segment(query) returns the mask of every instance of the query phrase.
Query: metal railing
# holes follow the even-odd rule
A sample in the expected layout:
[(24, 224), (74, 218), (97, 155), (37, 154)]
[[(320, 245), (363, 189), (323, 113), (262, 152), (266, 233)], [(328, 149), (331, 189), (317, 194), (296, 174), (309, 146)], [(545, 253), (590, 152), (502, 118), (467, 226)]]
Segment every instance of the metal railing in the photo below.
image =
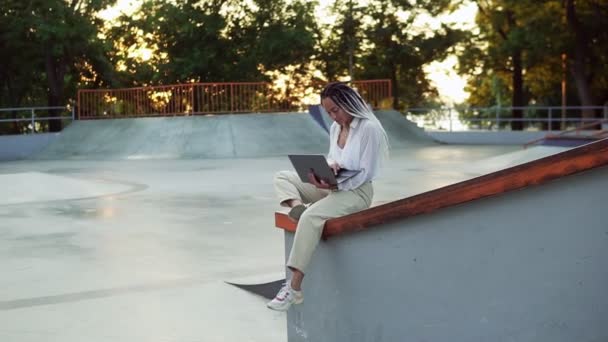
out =
[[(304, 85), (280, 86), (265, 82), (231, 82), (229, 83), (198, 83), (119, 89), (82, 89), (78, 91), (77, 118), (82, 119), (94, 119), (159, 116), (178, 116), (207, 114), (292, 111), (304, 110), (308, 105), (318, 103), (318, 93), (326, 83), (314, 82)], [(390, 80), (368, 80), (350, 82), (374, 108), (389, 108), (392, 103), (392, 88)]]
[[(522, 130), (536, 131), (541, 130), (550, 132), (574, 129), (582, 125), (598, 121), (599, 117), (584, 117), (580, 114), (585, 111), (592, 111), (601, 112), (604, 119), (608, 119), (608, 106), (526, 106), (524, 107), (478, 107), (456, 108), (452, 107), (432, 108), (409, 108), (405, 112), (407, 118), (428, 130), (456, 131), (473, 130), (485, 130), (489, 131), (510, 130), (510, 124), (514, 122), (522, 122)], [(522, 112), (522, 118), (514, 118), (510, 116), (514, 109)]]
[[(608, 135), (608, 130), (603, 128), (608, 124), (608, 119), (603, 119), (601, 120), (596, 120), (590, 123), (584, 124), (578, 127), (560, 132), (556, 134), (548, 134), (543, 137), (532, 140), (524, 144), (524, 148), (531, 146), (540, 142), (546, 139), (554, 139), (562, 137), (589, 138), (596, 139), (600, 139)], [(587, 130), (591, 130), (595, 128), (594, 132), (589, 134)], [(598, 127), (602, 127), (598, 130), (596, 128)]]
[[(37, 106), (35, 107), (26, 107), (4, 108), (0, 108), (0, 134), (21, 134), (36, 133), (45, 130), (41, 122), (47, 122), (55, 120), (66, 120), (73, 121), (75, 118), (75, 112), (74, 107), (66, 106)], [(52, 116), (48, 116), (49, 112), (58, 112), (69, 113), (69, 115)], [(42, 112), (46, 112), (47, 116), (39, 116), (37, 115)], [(11, 124), (16, 127), (6, 127), (7, 124)]]

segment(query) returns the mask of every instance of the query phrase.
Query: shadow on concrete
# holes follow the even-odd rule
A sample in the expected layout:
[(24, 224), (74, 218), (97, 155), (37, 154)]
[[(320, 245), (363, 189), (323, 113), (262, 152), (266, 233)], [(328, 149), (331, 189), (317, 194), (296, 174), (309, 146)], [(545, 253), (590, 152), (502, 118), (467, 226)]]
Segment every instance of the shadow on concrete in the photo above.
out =
[(269, 299), (273, 299), (285, 282), (285, 279), (281, 279), (265, 283), (255, 284), (241, 284), (226, 282), (228, 284), (263, 297)]

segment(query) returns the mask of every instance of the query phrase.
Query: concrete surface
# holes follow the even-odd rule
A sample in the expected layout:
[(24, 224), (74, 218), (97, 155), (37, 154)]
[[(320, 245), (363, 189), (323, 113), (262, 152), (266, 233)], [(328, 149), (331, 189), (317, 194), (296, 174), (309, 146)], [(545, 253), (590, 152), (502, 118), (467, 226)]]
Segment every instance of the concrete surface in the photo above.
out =
[[(219, 139), (215, 131), (225, 138), (235, 118), (214, 121), (214, 126), (194, 118), (182, 122), (172, 119), (93, 121), (71, 126), (36, 159), (0, 163), (0, 270), (0, 341), (22, 342), (37, 341), (180, 341), (286, 341), (285, 314), (266, 310), (264, 299), (229, 285), (225, 281), (254, 283), (284, 278), (283, 232), (274, 228), (273, 212), (278, 209), (272, 187), (273, 174), (278, 170), (291, 168), (287, 158), (274, 149), (275, 156), (237, 157), (277, 148), (277, 143), (291, 149), (290, 141), (302, 127), (289, 120), (273, 120), (268, 132), (261, 135), (255, 131), (262, 129), (246, 119), (231, 129), (241, 137), (241, 145), (233, 145), (233, 138)], [(376, 182), (376, 202), (394, 200), (479, 175), (468, 167), (471, 163), (518, 150), (514, 147), (492, 146), (450, 146), (434, 144), (425, 138), (409, 138), (407, 134), (398, 141), (381, 179)], [(251, 136), (258, 146), (246, 146)], [(225, 153), (221, 158), (210, 158)]]
[[(306, 113), (273, 113), (265, 114), (212, 115), (183, 117), (150, 118), (76, 121), (62, 131), (58, 139), (33, 156), (34, 159), (79, 160), (101, 159), (106, 160), (187, 159), (226, 158), (254, 158), (266, 156), (278, 156), (293, 153), (326, 153), (329, 144), (327, 133)], [(433, 143), (433, 139), (429, 137), (419, 128), (395, 111), (378, 111), (378, 116), (391, 136), (391, 142), (396, 148)]]
[(35, 133), (37, 134), (17, 135), (10, 135), (0, 136), (0, 161), (6, 161), (24, 159), (33, 154), (37, 153), (56, 139), (60, 133)]
[[(354, 233), (335, 237), (320, 243), (303, 284), (304, 302), (288, 312), (288, 342), (413, 341), (453, 342), (488, 341), (544, 342), (593, 342), (608, 341), (608, 294), (608, 225), (602, 213), (608, 200), (608, 167), (603, 167), (537, 186), (447, 208)], [(294, 234), (286, 232), (286, 256), (291, 246)]]
[(551, 132), (547, 131), (508, 131), (504, 130), (500, 131), (481, 131), (471, 130), (469, 131), (427, 131), (427, 134), (438, 141), (449, 144), (461, 144), (484, 145), (523, 145), (529, 142), (543, 137), (549, 134), (555, 134), (560, 132), (556, 131)]

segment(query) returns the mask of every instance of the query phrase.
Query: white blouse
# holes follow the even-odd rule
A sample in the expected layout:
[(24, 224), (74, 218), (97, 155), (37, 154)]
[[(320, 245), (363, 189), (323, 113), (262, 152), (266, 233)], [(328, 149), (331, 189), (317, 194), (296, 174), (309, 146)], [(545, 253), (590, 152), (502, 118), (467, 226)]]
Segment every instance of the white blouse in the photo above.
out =
[(350, 124), (350, 130), (344, 148), (340, 148), (338, 144), (339, 133), (341, 129), (339, 124), (335, 122), (331, 125), (330, 132), (330, 144), (329, 153), (327, 157), (329, 163), (336, 162), (342, 168), (350, 170), (362, 170), (358, 174), (338, 185), (338, 190), (352, 190), (357, 188), (376, 177), (379, 171), (379, 167), (381, 150), (381, 142), (384, 137), (381, 129), (379, 123), (367, 119), (353, 118)]

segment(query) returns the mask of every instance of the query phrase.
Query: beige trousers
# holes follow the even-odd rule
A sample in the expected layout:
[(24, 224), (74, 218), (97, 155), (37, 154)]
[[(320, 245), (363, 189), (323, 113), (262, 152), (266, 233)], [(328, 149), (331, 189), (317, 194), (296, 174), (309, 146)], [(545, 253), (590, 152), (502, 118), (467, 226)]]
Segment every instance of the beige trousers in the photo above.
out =
[(299, 220), (290, 255), (287, 263), (288, 267), (297, 269), (304, 273), (320, 240), (324, 226), (326, 220), (356, 212), (370, 207), (373, 195), (373, 188), (371, 182), (366, 183), (354, 190), (342, 191), (332, 191), (319, 189), (312, 185), (301, 181), (296, 172), (290, 171), (280, 171), (275, 175), (274, 184), (280, 205), (286, 206), (285, 201), (295, 199), (307, 204), (312, 203), (304, 212)]

